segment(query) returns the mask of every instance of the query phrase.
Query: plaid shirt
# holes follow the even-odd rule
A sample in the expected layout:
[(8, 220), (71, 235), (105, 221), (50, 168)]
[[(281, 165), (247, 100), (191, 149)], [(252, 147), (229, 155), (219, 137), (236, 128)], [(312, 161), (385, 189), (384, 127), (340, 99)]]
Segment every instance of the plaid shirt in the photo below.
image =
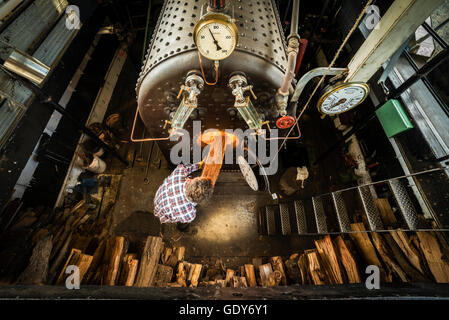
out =
[(172, 173), (171, 175), (167, 177), (159, 188), (154, 199), (154, 215), (159, 218), (161, 223), (174, 223), (178, 222), (183, 223), (188, 223), (194, 220), (196, 216), (196, 203), (189, 201), (185, 194), (188, 175), (199, 169), (199, 165), (184, 165), (180, 164)]

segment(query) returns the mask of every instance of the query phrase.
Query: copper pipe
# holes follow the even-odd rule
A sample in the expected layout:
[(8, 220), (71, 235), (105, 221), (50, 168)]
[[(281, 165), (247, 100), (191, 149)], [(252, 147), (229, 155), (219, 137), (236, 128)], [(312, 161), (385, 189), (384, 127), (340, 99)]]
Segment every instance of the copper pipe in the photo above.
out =
[(273, 138), (263, 138), (268, 141), (273, 140), (294, 140), (299, 139), (302, 135), (299, 127), (299, 123), (300, 122), (296, 121), (296, 126), (298, 131), (298, 135), (296, 136), (279, 137)]
[(139, 108), (137, 106), (132, 128), (131, 136), (130, 138), (132, 142), (138, 142), (157, 141), (162, 141), (169, 140), (170, 138), (170, 136), (162, 138), (153, 138), (135, 139), (134, 136), (134, 132), (137, 119), (138, 112)]

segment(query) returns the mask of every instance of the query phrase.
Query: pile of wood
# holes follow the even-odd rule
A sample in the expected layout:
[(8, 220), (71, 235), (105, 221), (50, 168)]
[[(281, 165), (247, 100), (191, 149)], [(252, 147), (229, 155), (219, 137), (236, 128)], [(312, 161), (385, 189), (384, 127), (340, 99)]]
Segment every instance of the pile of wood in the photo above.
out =
[[(239, 267), (229, 268), (218, 258), (213, 266), (185, 261), (186, 248), (182, 247), (165, 247), (161, 237), (148, 236), (143, 243), (130, 243), (124, 236), (109, 236), (110, 215), (107, 209), (99, 214), (82, 201), (77, 205), (58, 214), (27, 212), (11, 226), (12, 231), (23, 230), (24, 238), (17, 238), (18, 233), (13, 233), (19, 242), (32, 244), (25, 263), (10, 263), (1, 265), (8, 268), (18, 267), (19, 273), (8, 283), (64, 285), (70, 273), (66, 273), (67, 266), (78, 265), (81, 285), (96, 285), (150, 287), (186, 287), (209, 286), (234, 288), (299, 284), (304, 285), (333, 285), (351, 283), (362, 283), (367, 276), (365, 271), (368, 265), (378, 265), (382, 282), (426, 282), (449, 283), (449, 247), (440, 232), (407, 232), (396, 230), (381, 233), (367, 232), (363, 223), (351, 223), (352, 234), (319, 237), (314, 241), (314, 247), (302, 252), (297, 252), (288, 257), (255, 258)], [(15, 258), (22, 257), (19, 252)]]

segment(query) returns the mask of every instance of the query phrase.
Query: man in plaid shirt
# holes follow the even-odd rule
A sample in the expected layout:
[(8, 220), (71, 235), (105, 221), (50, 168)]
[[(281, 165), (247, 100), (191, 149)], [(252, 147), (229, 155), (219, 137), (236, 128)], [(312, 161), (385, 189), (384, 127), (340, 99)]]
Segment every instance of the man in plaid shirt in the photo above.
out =
[(171, 175), (167, 177), (159, 188), (154, 199), (154, 215), (159, 218), (161, 223), (178, 223), (179, 229), (183, 231), (188, 226), (184, 224), (192, 222), (196, 216), (196, 208), (197, 204), (209, 199), (213, 191), (212, 180), (199, 177), (192, 179), (188, 176), (202, 167), (202, 163), (193, 165), (185, 165), (181, 164), (173, 171)]

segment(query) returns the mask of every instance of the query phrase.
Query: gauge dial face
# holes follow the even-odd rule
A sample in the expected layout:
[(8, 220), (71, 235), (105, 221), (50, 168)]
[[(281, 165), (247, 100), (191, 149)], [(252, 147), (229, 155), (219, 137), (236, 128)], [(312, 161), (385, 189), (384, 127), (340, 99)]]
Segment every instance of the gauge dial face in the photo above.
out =
[(205, 57), (210, 60), (216, 61), (225, 59), (231, 55), (235, 48), (237, 43), (237, 35), (235, 27), (230, 23), (213, 19), (215, 20), (208, 21), (202, 24), (198, 29), (195, 36), (195, 42), (200, 53)]
[(367, 84), (363, 83), (344, 83), (342, 84), (338, 84), (332, 87), (327, 91), (323, 95), (320, 99), (318, 103), (318, 107), (321, 112), (325, 114), (333, 115), (345, 112), (355, 107), (361, 103), (367, 96), (369, 92), (369, 88)]

